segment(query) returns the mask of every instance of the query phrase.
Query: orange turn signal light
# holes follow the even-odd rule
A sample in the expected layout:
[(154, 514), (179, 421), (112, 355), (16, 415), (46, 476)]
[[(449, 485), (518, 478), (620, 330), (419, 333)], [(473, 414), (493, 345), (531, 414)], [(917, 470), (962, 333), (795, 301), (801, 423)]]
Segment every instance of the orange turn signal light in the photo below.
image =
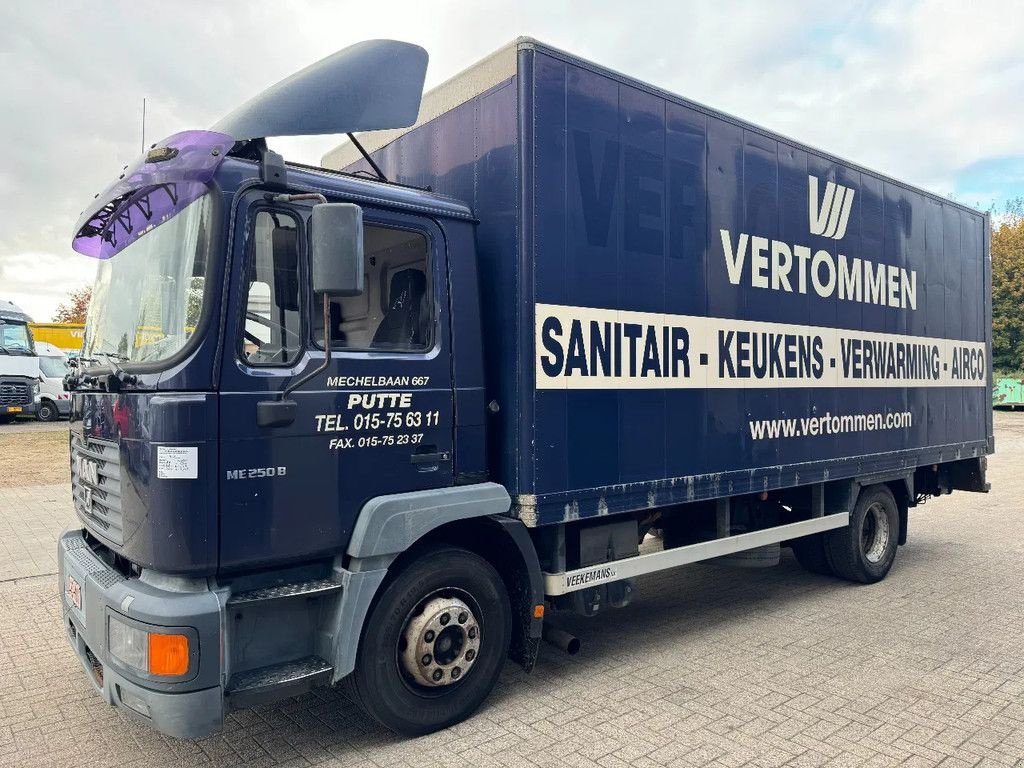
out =
[(535, 604), (533, 613), (534, 619), (542, 619), (545, 614), (545, 608), (544, 604)]
[(165, 676), (181, 676), (187, 673), (189, 665), (189, 656), (188, 637), (178, 634), (162, 634), (150, 633), (148, 651), (148, 670), (150, 674)]

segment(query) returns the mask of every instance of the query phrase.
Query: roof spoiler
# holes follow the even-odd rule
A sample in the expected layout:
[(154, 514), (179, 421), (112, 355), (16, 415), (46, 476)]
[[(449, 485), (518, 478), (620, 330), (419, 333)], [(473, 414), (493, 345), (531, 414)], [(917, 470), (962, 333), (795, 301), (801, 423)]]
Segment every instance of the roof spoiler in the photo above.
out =
[(394, 40), (371, 40), (355, 44), (313, 64), (268, 88), (217, 122), (211, 130), (229, 135), (237, 141), (276, 136), (291, 136), (347, 133), (409, 127), (415, 123), (418, 116), (429, 54), (422, 47)]

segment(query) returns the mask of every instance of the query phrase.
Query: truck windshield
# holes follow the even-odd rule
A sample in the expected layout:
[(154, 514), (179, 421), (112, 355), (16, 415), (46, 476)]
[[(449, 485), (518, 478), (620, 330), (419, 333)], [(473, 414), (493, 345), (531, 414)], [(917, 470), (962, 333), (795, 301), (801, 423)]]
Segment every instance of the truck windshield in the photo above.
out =
[(203, 304), (212, 197), (207, 193), (190, 203), (172, 218), (143, 235), (112, 257), (100, 263), (87, 319), (83, 357), (87, 359), (109, 356), (120, 362), (153, 363), (168, 359), (184, 347), (195, 330)]
[(27, 325), (20, 323), (13, 323), (0, 320), (0, 354), (10, 354), (33, 355), (32, 347)]

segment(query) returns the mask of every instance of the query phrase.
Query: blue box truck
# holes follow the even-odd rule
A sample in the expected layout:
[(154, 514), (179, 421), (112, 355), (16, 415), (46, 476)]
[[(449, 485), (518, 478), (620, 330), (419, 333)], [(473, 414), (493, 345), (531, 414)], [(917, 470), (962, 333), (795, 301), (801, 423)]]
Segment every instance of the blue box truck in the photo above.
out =
[[(421, 98), (427, 53), (409, 44), (377, 40), (353, 46), (275, 85), (205, 131), (188, 131), (157, 143), (91, 204), (76, 225), (73, 247), (100, 262), (81, 361), (72, 376), (72, 489), (79, 525), (58, 541), (60, 596), (66, 633), (90, 680), (105, 700), (167, 734), (189, 738), (216, 731), (229, 711), (347, 680), (353, 699), (387, 727), (408, 735), (429, 732), (466, 718), (485, 700), (507, 658), (531, 669), (543, 636), (569, 649), (574, 643), (550, 619), (561, 610), (592, 616), (628, 603), (640, 575), (712, 558), (775, 563), (784, 547), (807, 569), (864, 584), (884, 579), (908, 533), (908, 510), (941, 493), (987, 490), (986, 455), (992, 452), (989, 222), (977, 212), (528, 39), (520, 39)], [(319, 169), (288, 162), (267, 147), (265, 136), (348, 133)]]

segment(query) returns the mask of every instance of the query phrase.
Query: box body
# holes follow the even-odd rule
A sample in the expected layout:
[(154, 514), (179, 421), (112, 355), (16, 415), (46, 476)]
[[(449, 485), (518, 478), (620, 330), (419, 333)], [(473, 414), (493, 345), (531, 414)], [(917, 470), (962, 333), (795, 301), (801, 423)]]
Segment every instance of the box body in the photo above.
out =
[[(991, 275), (985, 215), (525, 38), (495, 54), (425, 97), (420, 122), (411, 129), (363, 138), (389, 179), (461, 198), (475, 210), (488, 395), (500, 409), (488, 418), (490, 475), (509, 489), (518, 515), (535, 525), (929, 465), (991, 453)], [(368, 170), (345, 145), (325, 156), (328, 167)], [(453, 330), (476, 319), (453, 317)], [(453, 271), (466, 255), (450, 254)]]

